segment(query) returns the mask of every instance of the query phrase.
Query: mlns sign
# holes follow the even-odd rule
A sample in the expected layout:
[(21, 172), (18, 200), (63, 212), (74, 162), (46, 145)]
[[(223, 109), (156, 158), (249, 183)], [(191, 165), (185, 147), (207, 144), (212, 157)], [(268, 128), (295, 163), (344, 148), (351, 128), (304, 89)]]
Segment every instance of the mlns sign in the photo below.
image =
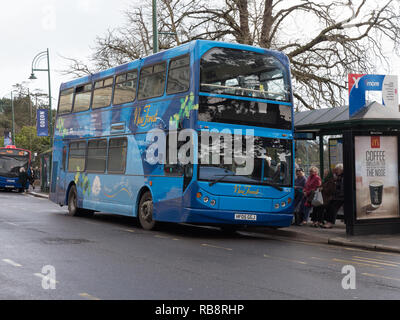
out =
[(382, 105), (398, 110), (398, 87), (397, 76), (389, 75), (380, 75), (358, 74), (348, 74), (349, 92), (349, 112), (350, 118), (352, 117), (361, 109), (366, 106), (366, 91), (382, 91)]

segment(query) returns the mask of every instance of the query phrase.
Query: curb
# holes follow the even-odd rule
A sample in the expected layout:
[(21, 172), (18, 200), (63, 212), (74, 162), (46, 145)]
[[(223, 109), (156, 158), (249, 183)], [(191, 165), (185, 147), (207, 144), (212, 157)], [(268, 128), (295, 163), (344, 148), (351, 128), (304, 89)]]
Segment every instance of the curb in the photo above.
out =
[(49, 196), (45, 194), (36, 193), (36, 192), (29, 191), (26, 193), (33, 195), (33, 196), (47, 199), (49, 198)]
[(311, 235), (306, 233), (300, 232), (296, 232), (292, 230), (257, 230), (256, 232), (265, 234), (272, 238), (281, 239), (290, 239), (302, 241), (306, 242), (323, 243), (331, 245), (342, 246), (374, 251), (389, 252), (396, 253), (400, 253), (400, 247), (393, 246), (380, 244), (366, 243), (348, 240), (344, 238), (336, 237), (331, 238), (323, 237), (316, 235)]
[(373, 244), (367, 243), (355, 242), (340, 238), (329, 238), (328, 240), (328, 244), (343, 246), (358, 248), (369, 250), (389, 252), (400, 253), (400, 247), (384, 245), (380, 244)]

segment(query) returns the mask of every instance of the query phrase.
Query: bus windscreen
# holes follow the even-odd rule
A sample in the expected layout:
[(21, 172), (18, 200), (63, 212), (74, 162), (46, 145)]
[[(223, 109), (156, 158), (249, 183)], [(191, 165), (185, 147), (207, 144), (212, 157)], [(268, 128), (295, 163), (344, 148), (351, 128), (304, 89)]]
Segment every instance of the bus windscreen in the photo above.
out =
[(29, 155), (25, 155), (19, 156), (21, 155), (7, 154), (7, 155), (2, 152), (0, 152), (0, 176), (9, 177), (17, 177), (19, 174), (19, 168), (24, 167), (26, 171), (28, 169)]
[[(210, 142), (207, 134), (206, 139), (202, 139), (203, 132), (199, 137), (199, 180), (212, 181), (224, 177), (221, 182), (250, 184), (257, 185), (276, 185), (280, 187), (290, 187), (292, 183), (293, 172), (292, 167), (292, 141), (285, 139), (277, 139), (254, 136), (254, 144), (251, 150), (246, 150), (245, 136), (234, 136), (234, 140), (239, 139), (239, 142), (230, 142), (234, 145), (242, 144), (242, 150), (246, 151), (247, 157), (251, 158), (253, 163), (251, 173), (244, 175), (238, 174), (238, 168), (243, 167), (245, 164), (238, 165), (236, 161), (231, 161), (237, 158), (244, 157), (228, 145), (229, 138), (226, 142), (222, 135), (217, 141)], [(212, 159), (216, 154), (221, 157), (214, 163)], [(227, 162), (227, 152), (231, 152), (229, 159)]]
[(200, 68), (200, 80), (201, 84), (200, 89), (203, 92), (231, 95), (255, 98), (289, 102), (290, 96), (290, 92), (289, 77), (282, 63), (276, 58), (270, 55), (250, 51), (218, 47), (212, 49), (205, 53), (201, 59)]

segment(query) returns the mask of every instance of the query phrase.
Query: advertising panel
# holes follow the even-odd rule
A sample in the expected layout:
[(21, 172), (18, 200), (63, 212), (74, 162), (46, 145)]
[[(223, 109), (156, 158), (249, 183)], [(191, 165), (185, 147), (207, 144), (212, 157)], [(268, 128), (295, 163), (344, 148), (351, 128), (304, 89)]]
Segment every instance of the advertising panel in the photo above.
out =
[(355, 151), (356, 197), (356, 219), (370, 219), (395, 218), (399, 217), (399, 193), (398, 170), (398, 147), (397, 136), (355, 136)]

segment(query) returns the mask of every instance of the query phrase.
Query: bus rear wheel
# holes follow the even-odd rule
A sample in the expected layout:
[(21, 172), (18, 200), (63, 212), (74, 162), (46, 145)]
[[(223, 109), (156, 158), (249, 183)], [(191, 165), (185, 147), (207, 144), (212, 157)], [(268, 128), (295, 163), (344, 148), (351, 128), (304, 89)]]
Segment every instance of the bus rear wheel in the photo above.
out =
[(142, 228), (146, 230), (150, 230), (154, 229), (156, 225), (156, 221), (153, 218), (153, 203), (150, 191), (146, 191), (142, 196), (139, 203), (138, 214), (139, 221)]
[(73, 185), (70, 190), (68, 196), (68, 215), (73, 216), (92, 216), (94, 213), (94, 211), (80, 208), (77, 205), (77, 190), (75, 185)]

